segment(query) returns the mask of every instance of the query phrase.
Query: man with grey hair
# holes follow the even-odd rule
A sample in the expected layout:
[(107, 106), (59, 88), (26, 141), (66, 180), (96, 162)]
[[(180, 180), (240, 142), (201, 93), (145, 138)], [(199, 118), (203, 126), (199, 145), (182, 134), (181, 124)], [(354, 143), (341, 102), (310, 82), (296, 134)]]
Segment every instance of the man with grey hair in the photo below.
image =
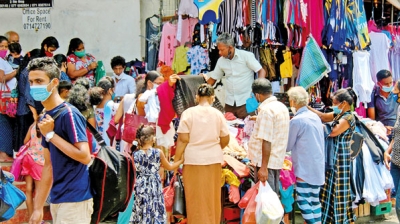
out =
[(33, 59), (28, 66), (29, 73), (30, 93), (35, 101), (41, 101), (45, 109), (45, 114), (38, 124), (42, 138), (43, 153), (44, 163), (41, 175), (41, 179), (38, 184), (34, 202), (33, 212), (30, 218), (29, 224), (38, 224), (42, 222), (43, 216), (43, 206), (50, 191), (50, 208), (54, 224), (69, 223), (74, 223), (89, 224), (91, 221), (91, 216), (93, 212), (93, 201), (91, 192), (88, 165), (91, 160), (91, 156), (86, 134), (86, 120), (78, 110), (60, 97), (57, 87), (59, 85), (60, 71), (54, 59), (46, 57), (42, 58)]
[(321, 223), (321, 206), (319, 198), (320, 186), (324, 184), (325, 176), (324, 136), (323, 125), (319, 116), (314, 113), (307, 108), (309, 97), (307, 91), (302, 87), (293, 87), (288, 92), (289, 100), (292, 110), (295, 114), (294, 118), (290, 121), (289, 136), (287, 151), (292, 153), (293, 168), (297, 178), (296, 182), (297, 200), (298, 206), (306, 223)]
[(222, 33), (217, 39), (217, 46), (221, 57), (218, 60), (214, 70), (207, 74), (208, 78), (207, 83), (211, 85), (215, 84), (216, 80), (220, 80), (224, 75), (226, 76), (225, 89), (226, 93), (225, 102), (225, 112), (231, 112), (236, 116), (240, 118), (244, 118), (247, 116), (246, 105), (246, 100), (251, 97), (251, 86), (254, 80), (254, 72), (258, 73), (258, 78), (265, 78), (266, 73), (259, 62), (256, 59), (253, 53), (235, 48), (235, 44), (233, 38), (227, 33)]
[(7, 32), (3, 35), (7, 38), (9, 43), (19, 43), (19, 34), (17, 32), (13, 31), (9, 31)]
[[(14, 43), (18, 43), (20, 42), (20, 38), (18, 33), (14, 31), (9, 31), (4, 34), (4, 35), (8, 40), (9, 44)], [(24, 56), (25, 54), (22, 50), (20, 54), (22, 56)], [(8, 56), (10, 52), (8, 50), (7, 54)]]
[(260, 104), (257, 110), (258, 114), (256, 120), (253, 131), (248, 144), (248, 156), (255, 168), (256, 172), (255, 177), (255, 181), (268, 182), (272, 189), (279, 195), (279, 181), (280, 171), (283, 165), (288, 140), (289, 126), (289, 110), (284, 104), (278, 101), (276, 97), (272, 95), (272, 86), (268, 79), (256, 79), (251, 87), (256, 99)]

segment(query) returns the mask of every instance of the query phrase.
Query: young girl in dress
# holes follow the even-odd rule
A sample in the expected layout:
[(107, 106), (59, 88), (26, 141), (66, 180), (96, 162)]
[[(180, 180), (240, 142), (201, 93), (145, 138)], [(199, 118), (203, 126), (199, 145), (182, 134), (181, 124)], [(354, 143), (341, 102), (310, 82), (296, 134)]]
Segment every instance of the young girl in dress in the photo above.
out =
[(153, 147), (155, 140), (155, 132), (152, 126), (141, 125), (136, 134), (137, 144), (137, 148), (133, 145), (133, 155), (135, 164), (137, 171), (137, 177), (134, 189), (134, 195), (135, 199), (131, 219), (132, 224), (141, 223), (156, 224), (162, 224), (167, 223), (167, 218), (162, 191), (162, 187), (159, 172), (160, 166), (168, 170), (173, 170), (183, 163), (183, 159), (170, 164), (161, 150)]
[(30, 218), (33, 212), (33, 192), (38, 183), (41, 179), (41, 176), (44, 163), (43, 147), (41, 144), (42, 138), (37, 130), (37, 126), (36, 122), (32, 124), (24, 140), (24, 144), (28, 144), (28, 148), (27, 152), (24, 157), (22, 162), (22, 166), (21, 175), (23, 175), (25, 179), (26, 185), (26, 203), (29, 216)]

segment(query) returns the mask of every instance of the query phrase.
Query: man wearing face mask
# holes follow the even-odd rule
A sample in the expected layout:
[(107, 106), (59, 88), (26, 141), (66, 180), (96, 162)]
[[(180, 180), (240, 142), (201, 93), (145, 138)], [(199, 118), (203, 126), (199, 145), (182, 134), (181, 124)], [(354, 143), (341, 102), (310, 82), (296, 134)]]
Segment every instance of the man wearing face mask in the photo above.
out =
[(136, 83), (134, 78), (124, 73), (125, 67), (125, 60), (122, 56), (117, 56), (111, 59), (111, 66), (114, 72), (112, 77), (113, 77), (115, 84), (116, 82), (115, 91), (115, 96), (114, 101), (116, 102), (120, 102), (126, 94), (131, 94), (136, 93)]
[(290, 105), (295, 115), (290, 121), (288, 144), (286, 151), (291, 152), (294, 172), (297, 178), (296, 182), (297, 200), (300, 210), (304, 219), (308, 223), (321, 223), (321, 205), (319, 199), (320, 186), (324, 184), (325, 178), (325, 155), (324, 134), (323, 125), (319, 116), (311, 111), (307, 108), (309, 97), (306, 91), (303, 87), (292, 87), (288, 92)]
[(368, 105), (368, 117), (374, 120), (382, 122), (386, 128), (390, 139), (391, 137), (391, 132), (393, 128), (396, 121), (397, 114), (398, 108), (398, 104), (396, 100), (397, 95), (392, 93), (393, 87), (393, 80), (391, 72), (387, 70), (382, 70), (377, 73), (377, 85), (373, 91), (371, 97), (371, 101)]
[[(46, 57), (34, 59), (28, 64), (29, 76), (29, 80), (31, 87), (30, 93), (35, 100), (41, 101), (46, 111), (45, 114), (38, 124), (43, 139), (42, 143), (45, 163), (42, 172), (42, 179), (39, 181), (34, 202), (34, 210), (29, 222), (31, 224), (38, 224), (42, 222), (43, 216), (43, 206), (50, 192), (51, 202), (50, 207), (53, 219), (53, 223), (82, 223), (89, 224), (91, 220), (91, 215), (93, 211), (93, 201), (90, 188), (88, 165), (91, 160), (90, 152), (86, 134), (86, 120), (76, 108), (65, 102), (60, 96), (57, 89), (59, 82), (60, 72), (54, 59)], [(58, 115), (55, 120), (52, 118)]]
[(236, 116), (240, 118), (244, 118), (248, 115), (246, 109), (246, 101), (251, 95), (251, 86), (254, 80), (254, 73), (258, 73), (258, 78), (265, 78), (266, 73), (259, 62), (256, 59), (253, 53), (235, 48), (235, 44), (233, 38), (227, 33), (222, 33), (217, 39), (217, 46), (221, 57), (218, 60), (214, 71), (207, 74), (208, 78), (207, 83), (211, 85), (215, 84), (216, 80), (220, 80), (224, 75), (226, 76), (225, 89), (226, 93), (225, 102), (225, 112), (231, 112)]
[(289, 112), (286, 106), (282, 103), (278, 101), (276, 97), (272, 95), (272, 87), (270, 82), (266, 79), (256, 79), (252, 85), (252, 90), (257, 100), (260, 104), (257, 110), (258, 114), (256, 120), (253, 131), (248, 144), (248, 157), (255, 168), (255, 182), (259, 181), (263, 182), (267, 181), (273, 190), (279, 195), (279, 179), (280, 171), (283, 165), (285, 155), (288, 141), (289, 127)]

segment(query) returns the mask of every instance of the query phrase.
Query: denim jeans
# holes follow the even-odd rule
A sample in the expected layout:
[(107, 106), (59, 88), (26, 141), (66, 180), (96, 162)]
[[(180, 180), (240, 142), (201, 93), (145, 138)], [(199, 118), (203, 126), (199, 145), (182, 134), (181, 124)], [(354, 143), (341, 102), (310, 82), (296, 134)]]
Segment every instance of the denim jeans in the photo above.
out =
[(394, 165), (396, 164), (391, 163), (390, 173), (391, 173), (395, 187), (396, 193), (396, 213), (399, 220), (400, 220), (400, 188), (399, 190), (400, 184), (399, 185), (400, 179), (400, 166)]

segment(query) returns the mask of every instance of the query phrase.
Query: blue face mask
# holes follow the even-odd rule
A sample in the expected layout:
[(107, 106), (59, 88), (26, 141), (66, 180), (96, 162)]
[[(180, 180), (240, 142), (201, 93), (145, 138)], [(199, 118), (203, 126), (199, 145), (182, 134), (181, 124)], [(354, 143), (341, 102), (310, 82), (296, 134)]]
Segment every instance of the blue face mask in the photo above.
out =
[(334, 114), (341, 114), (342, 113), (342, 109), (338, 109), (340, 108), (338, 107), (341, 103), (340, 104), (336, 106), (332, 106), (332, 107)]
[(388, 87), (386, 86), (382, 86), (381, 89), (382, 87), (382, 91), (389, 93), (390, 92), (393, 90), (393, 86)]
[(52, 93), (54, 86), (49, 92), (47, 89), (48, 86), (51, 82), (49, 84), (45, 85), (30, 86), (30, 94), (33, 98), (35, 101), (39, 101), (42, 102), (48, 99)]

